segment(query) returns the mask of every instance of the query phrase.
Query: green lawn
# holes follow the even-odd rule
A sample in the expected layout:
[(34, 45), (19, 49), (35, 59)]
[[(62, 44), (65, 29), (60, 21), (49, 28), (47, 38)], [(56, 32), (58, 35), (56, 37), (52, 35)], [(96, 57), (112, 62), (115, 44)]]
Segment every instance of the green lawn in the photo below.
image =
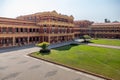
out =
[(96, 39), (90, 41), (96, 44), (100, 44), (111, 45), (116, 46), (120, 46), (120, 40), (110, 39), (101, 39), (95, 40)]
[(37, 54), (40, 52), (37, 52), (31, 54), (37, 57), (44, 58), (52, 61), (57, 62), (64, 64), (66, 64), (73, 67), (89, 71), (95, 73), (100, 74), (107, 77), (112, 78), (116, 80), (120, 80), (120, 50), (116, 49), (103, 48), (99, 47), (94, 47), (85, 45), (81, 45), (75, 46), (68, 45), (68, 46), (61, 47), (54, 49), (53, 49), (51, 53), (47, 55), (46, 55)]

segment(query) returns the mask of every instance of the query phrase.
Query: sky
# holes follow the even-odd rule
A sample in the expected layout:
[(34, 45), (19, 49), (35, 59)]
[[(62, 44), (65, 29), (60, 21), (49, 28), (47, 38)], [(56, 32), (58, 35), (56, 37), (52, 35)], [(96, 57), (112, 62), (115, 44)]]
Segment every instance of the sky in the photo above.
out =
[(116, 21), (114, 20), (120, 21), (120, 0), (0, 0), (0, 17), (16, 18), (17, 16), (31, 14), (39, 12), (50, 11), (56, 10), (59, 13), (67, 15), (72, 15), (74, 16), (74, 20), (88, 20), (96, 22), (104, 22), (105, 17), (106, 18), (112, 21)]

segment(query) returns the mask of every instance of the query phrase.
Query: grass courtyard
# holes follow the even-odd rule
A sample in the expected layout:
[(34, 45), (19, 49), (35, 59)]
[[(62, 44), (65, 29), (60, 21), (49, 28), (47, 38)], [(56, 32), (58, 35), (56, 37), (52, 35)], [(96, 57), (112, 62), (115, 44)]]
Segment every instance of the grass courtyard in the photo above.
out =
[(65, 46), (53, 49), (50, 54), (46, 55), (43, 55), (39, 54), (39, 52), (32, 53), (31, 55), (35, 56), (39, 58), (43, 58), (49, 60), (60, 63), (71, 66), (72, 67), (81, 69), (95, 73), (111, 78), (115, 80), (120, 80), (120, 50), (116, 49), (103, 48), (99, 47), (95, 47), (84, 45), (80, 45), (76, 46), (68, 45), (69, 46)]
[(114, 39), (100, 39), (96, 40), (94, 39), (90, 41), (96, 44), (100, 44), (111, 45), (116, 46), (120, 46), (120, 40)]

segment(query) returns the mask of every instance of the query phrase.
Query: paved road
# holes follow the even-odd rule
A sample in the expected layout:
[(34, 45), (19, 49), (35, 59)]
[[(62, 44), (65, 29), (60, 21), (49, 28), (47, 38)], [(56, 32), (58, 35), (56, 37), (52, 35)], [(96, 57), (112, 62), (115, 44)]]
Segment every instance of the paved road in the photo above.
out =
[[(4, 52), (4, 50), (0, 52), (0, 80), (103, 80), (103, 79), (90, 75), (80, 72), (79, 72), (66, 68), (43, 61), (27, 56), (28, 53), (34, 52), (39, 50), (39, 48), (35, 47), (30, 47), (32, 48), (20, 49), (21, 50), (17, 49), (15, 51), (13, 47), (12, 49), (14, 50), (5, 50)], [(8, 51), (10, 52), (7, 52)]]
[(108, 45), (96, 44), (90, 43), (87, 45), (92, 46), (103, 47), (107, 48), (111, 48), (120, 49), (120, 46), (114, 46)]

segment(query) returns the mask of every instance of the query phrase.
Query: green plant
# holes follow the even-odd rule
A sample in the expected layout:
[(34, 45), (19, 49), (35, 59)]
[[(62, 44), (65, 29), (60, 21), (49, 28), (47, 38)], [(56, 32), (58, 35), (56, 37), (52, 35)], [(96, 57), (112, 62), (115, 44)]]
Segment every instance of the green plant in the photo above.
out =
[(43, 42), (35, 45), (42, 48), (42, 50), (41, 48), (39, 52), (42, 53), (50, 53), (50, 49), (48, 49), (46, 48), (50, 45), (49, 44), (48, 42)]
[(47, 42), (43, 42), (35, 45), (39, 47), (40, 47), (44, 50), (47, 49), (48, 45), (49, 47), (49, 43)]
[(51, 50), (49, 49), (44, 49), (46, 50), (42, 49), (38, 52), (43, 53), (50, 53)]
[(90, 42), (91, 38), (89, 35), (85, 35), (83, 36), (84, 42)]

